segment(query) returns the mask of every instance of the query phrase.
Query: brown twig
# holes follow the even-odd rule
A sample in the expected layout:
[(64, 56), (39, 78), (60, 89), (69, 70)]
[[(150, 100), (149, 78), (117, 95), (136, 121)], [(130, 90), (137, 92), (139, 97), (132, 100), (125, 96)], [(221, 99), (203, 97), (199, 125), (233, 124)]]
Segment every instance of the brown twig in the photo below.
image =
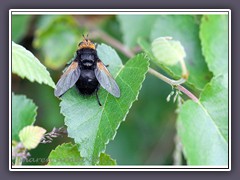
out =
[(120, 51), (128, 57), (131, 58), (134, 56), (134, 53), (125, 46), (122, 43), (115, 39), (110, 36), (104, 32), (100, 30), (97, 30), (93, 31), (93, 32), (96, 37), (100, 38), (112, 46)]
[(184, 87), (180, 85), (177, 85), (176, 88), (185, 94), (195, 102), (198, 103), (199, 101), (199, 99), (193, 94)]
[[(185, 94), (191, 99), (195, 102), (199, 102), (198, 98), (195, 96), (188, 90), (182, 86), (180, 84), (184, 83), (186, 80), (186, 78), (182, 78), (178, 80), (173, 80), (168, 78), (160, 73), (149, 67), (148, 72), (153, 75), (167, 83), (172, 86), (173, 86)], [(124, 54), (129, 58), (132, 58), (134, 55), (134, 53), (120, 42), (117, 40), (113, 38), (104, 32), (100, 30), (96, 29), (98, 30), (93, 30), (93, 36), (97, 38), (101, 38), (101, 39), (109, 44), (120, 51)]]
[(45, 134), (42, 138), (40, 143), (46, 144), (47, 143), (51, 143), (53, 140), (53, 138), (58, 138), (56, 137), (62, 136), (66, 134), (67, 134), (67, 130), (63, 127), (57, 128), (54, 127), (52, 131), (48, 133)]

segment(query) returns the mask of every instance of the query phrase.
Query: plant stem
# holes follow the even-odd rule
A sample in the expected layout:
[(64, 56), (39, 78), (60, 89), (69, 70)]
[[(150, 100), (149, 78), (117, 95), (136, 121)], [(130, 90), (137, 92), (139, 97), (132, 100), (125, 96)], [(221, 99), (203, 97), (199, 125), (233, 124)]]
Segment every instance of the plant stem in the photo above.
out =
[(134, 55), (134, 53), (125, 46), (119, 41), (113, 38), (104, 32), (100, 30), (97, 30), (93, 31), (94, 35), (99, 38), (101, 38), (101, 39), (109, 44), (120, 51), (124, 54), (129, 58), (132, 58)]
[(186, 80), (188, 79), (189, 73), (188, 73), (186, 65), (183, 59), (180, 60), (180, 61), (182, 72), (182, 78)]
[[(195, 102), (199, 102), (198, 98), (192, 94), (192, 93), (182, 86), (180, 84), (185, 83), (188, 77), (188, 74), (186, 66), (184, 62), (181, 62), (181, 66), (183, 71), (182, 78), (178, 80), (172, 80), (151, 68), (148, 69), (148, 72), (153, 75), (167, 83), (172, 86), (173, 86), (185, 94)], [(134, 55), (134, 53), (120, 42), (117, 40), (113, 38), (104, 32), (98, 29), (94, 29), (92, 33), (94, 37), (96, 37), (101, 38), (101, 39), (109, 44), (120, 51), (124, 54), (129, 58), (132, 58)]]
[(180, 85), (177, 85), (176, 88), (185, 94), (194, 101), (194, 102), (199, 103), (199, 99), (193, 94), (184, 87)]
[(175, 144), (175, 149), (173, 155), (173, 164), (176, 165), (182, 165), (182, 145), (179, 137), (176, 133), (174, 140)]
[(148, 72), (153, 75), (157, 77), (167, 83), (171, 85), (172, 86), (176, 86), (185, 82), (186, 80), (182, 78), (178, 80), (174, 80), (170, 79), (167, 77), (163, 75), (151, 68), (149, 68)]
[(22, 157), (17, 156), (15, 159), (15, 165), (17, 166), (21, 166), (22, 164)]

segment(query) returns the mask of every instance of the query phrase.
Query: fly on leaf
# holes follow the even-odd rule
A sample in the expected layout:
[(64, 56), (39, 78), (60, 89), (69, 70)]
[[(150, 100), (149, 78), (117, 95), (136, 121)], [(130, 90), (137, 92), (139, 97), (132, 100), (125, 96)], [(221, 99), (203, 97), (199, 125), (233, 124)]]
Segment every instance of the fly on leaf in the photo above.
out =
[(79, 91), (83, 95), (91, 95), (95, 93), (99, 105), (101, 106), (101, 104), (98, 96), (98, 92), (100, 85), (111, 94), (116, 97), (120, 97), (120, 90), (116, 82), (104, 64), (99, 58), (97, 54), (96, 47), (94, 43), (88, 39), (88, 37), (83, 36), (83, 41), (79, 43), (78, 48), (76, 52), (76, 56), (59, 80), (57, 84), (54, 92), (55, 96), (60, 97), (68, 90), (75, 85)]

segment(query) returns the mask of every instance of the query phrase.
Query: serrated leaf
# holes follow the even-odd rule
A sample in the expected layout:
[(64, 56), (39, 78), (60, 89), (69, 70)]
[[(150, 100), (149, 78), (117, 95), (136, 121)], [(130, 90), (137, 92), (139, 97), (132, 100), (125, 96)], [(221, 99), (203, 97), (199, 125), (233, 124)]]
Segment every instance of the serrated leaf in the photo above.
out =
[(176, 64), (180, 61), (184, 61), (184, 59), (186, 55), (183, 47), (179, 41), (174, 40), (170, 37), (159, 37), (152, 42), (152, 52), (156, 59), (160, 63), (167, 65), (172, 65)]
[(38, 25), (39, 29), (36, 32), (35, 38), (33, 43), (34, 47), (35, 47), (41, 50), (44, 57), (44, 62), (46, 66), (53, 69), (57, 69), (64, 66), (68, 60), (72, 57), (74, 51), (76, 51), (78, 43), (79, 43), (82, 37), (81, 36), (82, 32), (80, 32), (79, 27), (72, 16), (58, 16), (42, 16)]
[[(151, 41), (159, 37), (169, 36), (176, 40), (180, 41), (183, 46), (185, 50), (186, 54), (185, 62), (190, 75), (189, 74), (188, 82), (196, 87), (197, 89), (202, 90), (206, 84), (211, 78), (211, 74), (208, 70), (208, 68), (201, 51), (201, 46), (199, 36), (199, 27), (193, 15), (160, 15), (156, 21), (152, 29), (151, 36)], [(181, 66), (177, 65), (167, 67), (175, 74), (178, 75), (178, 80), (181, 76)]]
[(12, 15), (11, 20), (12, 27), (11, 30), (12, 36), (12, 40), (16, 42), (20, 42), (25, 35), (26, 35), (28, 28), (28, 27), (31, 17), (30, 15)]
[(28, 149), (28, 150), (36, 148), (37, 146), (40, 142), (42, 138), (46, 131), (44, 128), (37, 126), (27, 126), (23, 128), (19, 133), (19, 138), (22, 143), (24, 146), (24, 147)]
[(114, 161), (108, 154), (103, 153), (102, 152), (100, 156), (99, 163), (96, 165), (116, 165), (117, 164), (115, 159)]
[(109, 68), (109, 70), (113, 76), (116, 76), (119, 71), (119, 69), (123, 68), (123, 66), (122, 62), (120, 58), (116, 52), (113, 48), (104, 44), (98, 45), (97, 48), (97, 52), (99, 57), (103, 62), (105, 65), (109, 65), (108, 70)]
[(123, 41), (125, 45), (129, 47), (134, 47), (136, 44), (137, 46), (137, 39), (140, 37), (149, 37), (152, 27), (158, 16), (154, 15), (118, 15), (117, 17), (120, 24), (123, 35)]
[(182, 107), (178, 119), (178, 133), (180, 136), (183, 145), (183, 149), (189, 165), (228, 165), (228, 75), (226, 74), (212, 79), (210, 83), (206, 85), (201, 95), (199, 104), (192, 101), (187, 101)]
[(26, 96), (22, 95), (15, 95), (13, 92), (12, 95), (12, 140), (20, 141), (18, 136), (20, 131), (23, 127), (30, 125), (33, 125), (36, 119), (37, 111), (37, 107), (33, 102), (31, 99), (26, 98)]
[(56, 147), (56, 149), (51, 151), (48, 158), (49, 160), (48, 165), (83, 165), (83, 158), (81, 158), (79, 153), (78, 148), (76, 144), (73, 145), (72, 143), (65, 143)]
[[(65, 143), (56, 147), (56, 149), (51, 151), (48, 158), (49, 160), (48, 165), (57, 165), (61, 166), (66, 165), (84, 165), (84, 162), (82, 157), (80, 157), (80, 156), (77, 145), (75, 144), (69, 143)], [(102, 153), (100, 157), (99, 164), (97, 165), (116, 165), (116, 161), (111, 159), (111, 158), (109, 155)]]
[(119, 58), (116, 53), (105, 45), (98, 50), (101, 59), (104, 63), (109, 65), (109, 69), (113, 76), (116, 77), (116, 81), (120, 88), (121, 94), (121, 98), (116, 98), (111, 95), (102, 88), (100, 89), (99, 94), (100, 101), (104, 104), (101, 108), (98, 104), (95, 96), (83, 96), (79, 94), (75, 88), (73, 88), (66, 93), (62, 98), (61, 107), (61, 111), (65, 118), (65, 123), (68, 128), (68, 132), (70, 137), (74, 138), (75, 143), (79, 144), (79, 150), (86, 163), (84, 164), (96, 164), (99, 159), (100, 153), (105, 151), (106, 145), (109, 141), (113, 139), (120, 124), (125, 118), (132, 104), (137, 98), (142, 83), (145, 78), (145, 74), (148, 69), (148, 62), (143, 55), (139, 55), (128, 61), (125, 66), (122, 66), (121, 62), (119, 62)]
[(13, 42), (12, 43), (12, 72), (18, 75), (23, 78), (26, 78), (31, 81), (31, 82), (36, 81), (41, 84), (44, 83), (54, 88), (55, 88), (55, 85), (53, 81), (50, 76), (49, 72), (46, 69), (34, 55), (29, 51), (24, 48), (24, 47)]
[(228, 16), (226, 15), (204, 15), (202, 18), (200, 29), (200, 36), (202, 44), (202, 50), (209, 68), (213, 73), (215, 76), (229, 72), (228, 71)]

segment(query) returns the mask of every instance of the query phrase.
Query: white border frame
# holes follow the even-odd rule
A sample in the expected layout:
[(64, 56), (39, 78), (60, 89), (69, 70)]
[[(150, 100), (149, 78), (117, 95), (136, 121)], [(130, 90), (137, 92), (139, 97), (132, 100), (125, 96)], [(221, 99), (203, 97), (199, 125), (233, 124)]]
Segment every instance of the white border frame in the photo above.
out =
[[(231, 47), (231, 9), (10, 9), (9, 12), (9, 170), (12, 171), (230, 171), (231, 169), (231, 110)], [(12, 100), (11, 96), (12, 92), (11, 84), (12, 79), (11, 73), (12, 75), (11, 48), (11, 15), (24, 15), (26, 14), (33, 15), (41, 15), (46, 14), (57, 15), (61, 14), (64, 15), (93, 15), (91, 14), (100, 15), (133, 14), (202, 14), (229, 14), (229, 61), (228, 66), (229, 74), (228, 72), (229, 90), (229, 107), (228, 111), (229, 117), (229, 151), (228, 156), (229, 162), (229, 166), (173, 166), (175, 165), (167, 166), (163, 166), (159, 165), (153, 166), (152, 165), (146, 166), (135, 166), (137, 165), (129, 166), (124, 166), (120, 165), (114, 166), (33, 166), (16, 166), (12, 167), (11, 160), (12, 162), (11, 151), (11, 124), (12, 118), (11, 112)], [(123, 169), (117, 169), (121, 167)], [(161, 169), (155, 169), (159, 167)], [(203, 167), (205, 169), (199, 169)], [(219, 169), (223, 167), (225, 169)]]

